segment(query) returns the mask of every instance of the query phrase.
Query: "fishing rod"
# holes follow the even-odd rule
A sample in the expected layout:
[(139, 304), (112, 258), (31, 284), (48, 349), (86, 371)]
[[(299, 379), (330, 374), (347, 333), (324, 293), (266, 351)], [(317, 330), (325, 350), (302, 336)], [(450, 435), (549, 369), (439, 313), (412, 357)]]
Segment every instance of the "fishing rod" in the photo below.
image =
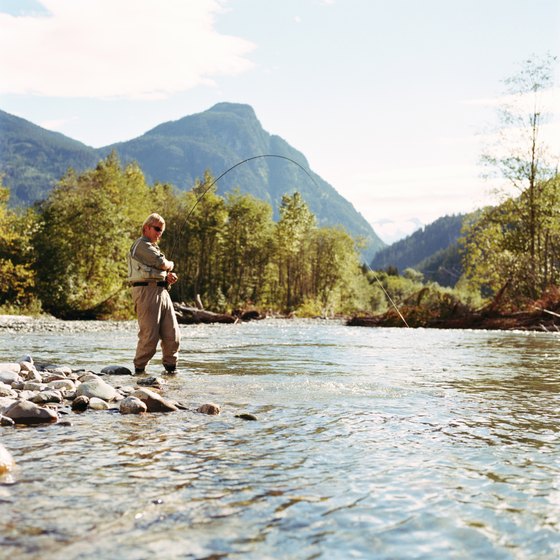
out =
[[(188, 212), (183, 221), (178, 233), (175, 238), (170, 254), (173, 253), (177, 242), (188, 219), (192, 214), (197, 206), (214, 185), (228, 173), (238, 167), (248, 162), (262, 158), (276, 158), (288, 161), (296, 165), (309, 177), (316, 187), (320, 188), (318, 184), (308, 171), (300, 163), (289, 157), (276, 154), (261, 154), (246, 158), (238, 162), (226, 170), (209, 184), (197, 198), (193, 205)], [(381, 282), (376, 274), (366, 262), (369, 271), (371, 272), (389, 301), (392, 305), (407, 328), (410, 328), (408, 324), (395, 303)]]
[(303, 166), (293, 159), (286, 156), (274, 154), (259, 154), (261, 155), (252, 156), (238, 162), (226, 170), (209, 184), (197, 198), (182, 222), (178, 234), (175, 235), (175, 239), (170, 252), (171, 256), (174, 252), (177, 241), (179, 238), (185, 225), (197, 206), (214, 185), (228, 173), (238, 167), (248, 162), (262, 158), (276, 158), (286, 160), (298, 166), (311, 180), (319, 189), (319, 186), (311, 175)]

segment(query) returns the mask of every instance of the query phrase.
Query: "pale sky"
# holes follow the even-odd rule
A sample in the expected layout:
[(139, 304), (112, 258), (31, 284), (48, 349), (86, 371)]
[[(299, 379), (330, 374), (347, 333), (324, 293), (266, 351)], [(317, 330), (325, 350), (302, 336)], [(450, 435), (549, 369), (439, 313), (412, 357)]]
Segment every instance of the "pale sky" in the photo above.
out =
[[(0, 0), (0, 109), (95, 147), (135, 138), (158, 124), (201, 112), (222, 101), (251, 104), (266, 131), (280, 136), (307, 157), (310, 167), (354, 205), (387, 243), (444, 215), (469, 211), (491, 202), (490, 185), (480, 177), (479, 157), (484, 148), (484, 134), (497, 122), (496, 109), (505, 90), (503, 80), (517, 73), (526, 59), (547, 54), (560, 55), (560, 0)], [(545, 131), (557, 157), (560, 153), (560, 88), (549, 95), (557, 109), (556, 118)]]

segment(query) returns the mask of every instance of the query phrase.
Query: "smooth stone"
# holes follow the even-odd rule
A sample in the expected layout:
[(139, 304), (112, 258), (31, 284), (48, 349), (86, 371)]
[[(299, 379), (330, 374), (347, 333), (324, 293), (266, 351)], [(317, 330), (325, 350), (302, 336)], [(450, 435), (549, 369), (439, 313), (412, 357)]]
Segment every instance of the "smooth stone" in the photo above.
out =
[(4, 383), (0, 383), (0, 397), (9, 397), (13, 398), (17, 397), (17, 392), (14, 390), (8, 385)]
[(36, 393), (37, 395), (37, 391), (29, 390), (20, 390), (18, 395), (20, 400), (30, 400)]
[(55, 422), (58, 418), (57, 413), (53, 410), (41, 407), (34, 403), (29, 401), (17, 401), (2, 413), (12, 419), (18, 424), (24, 424), (28, 425), (49, 422)]
[(14, 426), (15, 424), (14, 420), (0, 414), (0, 426)]
[(161, 377), (149, 376), (149, 377), (137, 380), (137, 384), (143, 386), (161, 386), (166, 384), (166, 381), (162, 378)]
[(132, 371), (129, 369), (123, 366), (113, 365), (112, 365), (104, 367), (101, 371), (101, 373), (105, 374), (114, 375), (132, 375)]
[(35, 381), (26, 381), (23, 386), (23, 390), (28, 391), (40, 391), (46, 388), (47, 386), (46, 384), (41, 382)]
[(220, 413), (220, 406), (214, 403), (208, 403), (200, 406), (197, 410), (197, 412), (210, 415), (219, 415)]
[(21, 371), (21, 367), (19, 363), (11, 362), (0, 362), (0, 372), (12, 372), (20, 374), (18, 373)]
[(0, 413), (4, 414), (5, 409), (6, 410), (17, 401), (16, 399), (9, 397), (0, 397)]
[(76, 385), (72, 380), (68, 379), (61, 380), (57, 380), (51, 381), (47, 383), (48, 387), (52, 389), (64, 391), (72, 391), (76, 389)]
[(18, 372), (10, 371), (4, 371), (0, 370), (0, 383), (4, 383), (10, 385), (23, 381), (22, 377), (19, 374), (19, 370)]
[(138, 414), (147, 412), (147, 404), (143, 401), (136, 397), (130, 396), (120, 401), (119, 406), (119, 410), (121, 414)]
[(132, 392), (132, 396), (140, 399), (146, 404), (148, 412), (162, 412), (177, 411), (178, 409), (175, 404), (149, 389), (142, 388)]
[(107, 401), (111, 401), (117, 398), (118, 394), (114, 387), (113, 387), (101, 379), (97, 378), (82, 383), (76, 388), (76, 396), (86, 396), (90, 398), (96, 397)]
[(234, 416), (237, 418), (238, 418), (249, 421), (256, 421), (257, 419), (258, 418), (254, 415), (249, 413), (242, 413)]
[(89, 400), (89, 408), (93, 410), (107, 410), (110, 408), (109, 407), (108, 403), (104, 400), (100, 398), (96, 397), (91, 397)]
[(32, 366), (34, 365), (34, 362), (32, 356), (27, 354), (27, 355), (22, 356), (18, 361), (23, 368), (23, 364), (28, 364)]
[(62, 403), (62, 396), (60, 392), (55, 390), (45, 390), (38, 393), (28, 400), (34, 403), (41, 405), (41, 404), (54, 403)]
[(72, 410), (77, 411), (84, 411), (88, 408), (89, 402), (89, 398), (83, 395), (79, 396), (78, 396), (73, 400), (72, 405)]
[(94, 373), (88, 371), (78, 376), (78, 381), (82, 383), (93, 380), (101, 379), (101, 377)]

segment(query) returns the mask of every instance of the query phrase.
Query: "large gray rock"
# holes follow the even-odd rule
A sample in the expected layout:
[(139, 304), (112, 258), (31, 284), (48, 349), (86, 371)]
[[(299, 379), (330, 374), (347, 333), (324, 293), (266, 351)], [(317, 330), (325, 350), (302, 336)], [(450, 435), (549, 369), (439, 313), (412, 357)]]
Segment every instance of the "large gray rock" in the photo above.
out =
[(99, 378), (92, 379), (80, 384), (76, 390), (76, 396), (85, 396), (91, 399), (94, 397), (107, 401), (113, 401), (118, 397), (118, 393), (115, 388)]
[(11, 405), (3, 414), (5, 416), (12, 419), (18, 424), (25, 424), (29, 425), (33, 424), (53, 422), (57, 421), (58, 417), (57, 413), (51, 409), (41, 407), (29, 401), (18, 401)]
[(133, 392), (131, 396), (138, 398), (146, 404), (148, 412), (164, 412), (177, 411), (178, 409), (174, 403), (151, 390), (145, 388), (141, 388)]

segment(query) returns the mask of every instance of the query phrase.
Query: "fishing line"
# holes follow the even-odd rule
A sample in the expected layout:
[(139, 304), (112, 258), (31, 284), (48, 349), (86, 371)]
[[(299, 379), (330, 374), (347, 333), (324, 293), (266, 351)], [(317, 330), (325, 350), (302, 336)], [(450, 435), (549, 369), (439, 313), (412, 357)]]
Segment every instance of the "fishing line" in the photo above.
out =
[(390, 302), (407, 328), (410, 328), (407, 322), (397, 306), (379, 279), (377, 275), (369, 265), (367, 265), (367, 266), (369, 270), (373, 275), (375, 279)]
[[(170, 255), (174, 253), (175, 248), (184, 227), (197, 206), (204, 197), (216, 183), (232, 170), (248, 162), (262, 158), (274, 158), (286, 160), (298, 166), (311, 180), (320, 189), (318, 184), (308, 171), (299, 163), (290, 157), (274, 154), (259, 154), (261, 155), (252, 156), (238, 162), (226, 170), (209, 184), (197, 198), (193, 205), (190, 209), (182, 222), (181, 226), (177, 235), (171, 248)], [(382, 289), (387, 298), (390, 302), (407, 328), (409, 328), (408, 324), (395, 303), (384, 287), (376, 274), (366, 262), (367, 266)]]

